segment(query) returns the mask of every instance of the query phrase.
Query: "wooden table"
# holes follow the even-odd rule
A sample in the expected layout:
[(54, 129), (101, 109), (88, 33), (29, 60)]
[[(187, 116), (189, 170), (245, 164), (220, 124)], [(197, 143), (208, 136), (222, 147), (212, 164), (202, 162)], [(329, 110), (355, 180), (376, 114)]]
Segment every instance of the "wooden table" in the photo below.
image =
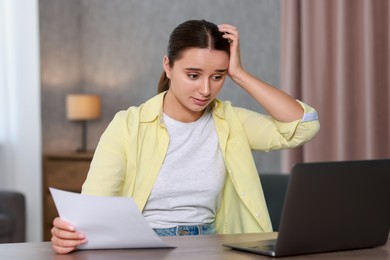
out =
[[(227, 260), (232, 259), (236, 260), (257, 259), (273, 259), (269, 257), (233, 250), (221, 245), (224, 243), (231, 243), (241, 241), (252, 241), (271, 238), (275, 237), (276, 233), (266, 233), (264, 234), (244, 234), (226, 235), (204, 236), (180, 237), (166, 237), (162, 238), (166, 243), (176, 247), (172, 249), (131, 249), (109, 250), (88, 250), (78, 251), (65, 255), (57, 255), (52, 250), (50, 242), (21, 243), (9, 244), (0, 244), (0, 259), (13, 260), (43, 260), (47, 259), (62, 260), (85, 260), (90, 259), (94, 260), (147, 259), (194, 259), (198, 260), (213, 259), (220, 259)], [(318, 254), (314, 254), (302, 256), (288, 257), (288, 259), (327, 259), (338, 260), (336, 259), (370, 260), (385, 259), (390, 260), (390, 241), (384, 246), (375, 248), (338, 252)]]

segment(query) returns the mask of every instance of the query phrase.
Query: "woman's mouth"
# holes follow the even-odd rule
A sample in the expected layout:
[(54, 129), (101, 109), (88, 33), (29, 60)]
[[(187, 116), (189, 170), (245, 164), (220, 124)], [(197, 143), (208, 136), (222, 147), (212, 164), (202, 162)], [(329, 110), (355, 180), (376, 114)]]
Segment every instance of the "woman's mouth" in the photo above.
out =
[(200, 106), (204, 106), (208, 103), (209, 99), (201, 99), (193, 98), (196, 105)]

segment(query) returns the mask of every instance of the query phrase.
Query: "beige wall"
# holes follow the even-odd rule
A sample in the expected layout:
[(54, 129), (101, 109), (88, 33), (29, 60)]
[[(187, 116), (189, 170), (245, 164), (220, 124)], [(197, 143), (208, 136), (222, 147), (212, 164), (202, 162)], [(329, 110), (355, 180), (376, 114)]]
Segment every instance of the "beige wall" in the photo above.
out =
[[(81, 131), (79, 125), (67, 121), (65, 117), (65, 94), (83, 92), (102, 95), (103, 115), (99, 121), (88, 123), (88, 145), (91, 150), (95, 147), (101, 134), (116, 112), (132, 105), (139, 105), (156, 93), (156, 85), (161, 73), (161, 63), (170, 33), (175, 26), (188, 19), (205, 19), (217, 23), (232, 23), (240, 29), (243, 63), (249, 71), (271, 84), (279, 86), (279, 66), (280, 2), (275, 0), (200, 0), (196, 1), (182, 0), (93, 0), (40, 0), (40, 33), (43, 137), (43, 151), (74, 150), (79, 146)], [(233, 104), (258, 111), (263, 111), (247, 94), (228, 80), (219, 98), (231, 100)], [(280, 172), (280, 152), (266, 153), (255, 153), (256, 164), (261, 172)]]

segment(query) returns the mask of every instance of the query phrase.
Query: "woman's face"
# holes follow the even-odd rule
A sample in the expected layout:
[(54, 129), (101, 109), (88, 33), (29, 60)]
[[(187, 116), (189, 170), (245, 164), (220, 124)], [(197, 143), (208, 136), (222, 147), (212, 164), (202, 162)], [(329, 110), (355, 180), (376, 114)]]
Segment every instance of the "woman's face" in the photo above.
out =
[(192, 122), (201, 117), (205, 108), (211, 103), (221, 90), (228, 70), (229, 62), (229, 57), (227, 53), (223, 51), (199, 48), (191, 48), (183, 52), (181, 58), (175, 61), (172, 67), (169, 66), (169, 59), (165, 55), (163, 63), (164, 70), (171, 83), (170, 87), (164, 99), (164, 112), (169, 116), (176, 120), (183, 122)]

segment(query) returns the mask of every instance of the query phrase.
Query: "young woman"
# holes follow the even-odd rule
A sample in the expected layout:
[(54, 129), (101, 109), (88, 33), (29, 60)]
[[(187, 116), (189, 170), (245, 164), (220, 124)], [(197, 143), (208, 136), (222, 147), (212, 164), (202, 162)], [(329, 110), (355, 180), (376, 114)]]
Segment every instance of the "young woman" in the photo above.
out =
[[(314, 109), (249, 74), (241, 65), (238, 32), (234, 26), (223, 24), (218, 26), (203, 20), (190, 20), (179, 25), (171, 34), (167, 54), (163, 59), (163, 72), (158, 89), (159, 94), (138, 107), (132, 107), (117, 114), (102, 136), (97, 147), (82, 193), (106, 196), (132, 196), (148, 222), (158, 235), (196, 235), (222, 233), (264, 232), (273, 231), (251, 149), (267, 151), (299, 146), (313, 138), (319, 129), (319, 123)], [(222, 102), (216, 98), (222, 87), (228, 75), (237, 85), (247, 92), (268, 112), (269, 116), (232, 106), (230, 102)], [(56, 217), (52, 231), (52, 246), (57, 253), (68, 253), (88, 239), (70, 224)]]

